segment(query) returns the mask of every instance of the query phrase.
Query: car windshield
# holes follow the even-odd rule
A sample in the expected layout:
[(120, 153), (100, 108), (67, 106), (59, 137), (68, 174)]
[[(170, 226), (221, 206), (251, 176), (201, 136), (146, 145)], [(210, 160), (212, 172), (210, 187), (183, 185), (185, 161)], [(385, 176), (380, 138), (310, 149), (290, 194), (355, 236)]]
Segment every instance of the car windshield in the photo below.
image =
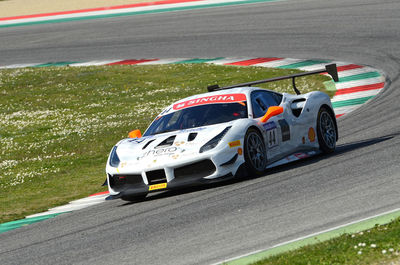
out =
[(187, 129), (222, 123), (234, 120), (248, 117), (246, 100), (241, 102), (208, 104), (186, 108), (174, 112), (163, 116), (159, 116), (149, 127), (143, 136), (147, 136), (167, 132)]

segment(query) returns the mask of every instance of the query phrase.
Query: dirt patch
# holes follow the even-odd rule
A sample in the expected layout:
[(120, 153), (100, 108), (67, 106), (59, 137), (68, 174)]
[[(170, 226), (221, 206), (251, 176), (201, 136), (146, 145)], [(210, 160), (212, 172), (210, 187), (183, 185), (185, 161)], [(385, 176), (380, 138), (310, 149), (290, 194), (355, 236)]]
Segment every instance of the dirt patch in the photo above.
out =
[(121, 5), (131, 4), (145, 2), (153, 2), (149, 0), (4, 0), (0, 0), (0, 18), (7, 17), (11, 17), (15, 16), (37, 14), (54, 12), (75, 10), (82, 9), (102, 7), (108, 7), (112, 6)]

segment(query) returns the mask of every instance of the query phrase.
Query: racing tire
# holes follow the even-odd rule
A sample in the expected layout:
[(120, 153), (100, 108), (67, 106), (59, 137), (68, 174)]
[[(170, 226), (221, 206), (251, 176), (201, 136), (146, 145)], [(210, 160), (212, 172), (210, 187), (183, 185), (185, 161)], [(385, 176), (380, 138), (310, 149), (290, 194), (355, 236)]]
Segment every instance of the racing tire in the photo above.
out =
[(141, 195), (123, 195), (121, 198), (122, 200), (132, 202), (138, 202), (142, 201), (146, 198), (147, 194), (143, 194)]
[(335, 118), (331, 112), (325, 107), (321, 107), (318, 113), (317, 120), (317, 133), (318, 141), (320, 149), (323, 153), (333, 153), (336, 147), (337, 131), (335, 124)]
[(267, 163), (267, 152), (264, 140), (260, 133), (255, 128), (250, 128), (246, 133), (244, 140), (244, 150), (245, 166), (246, 170), (249, 174), (253, 174), (259, 176), (265, 171)]

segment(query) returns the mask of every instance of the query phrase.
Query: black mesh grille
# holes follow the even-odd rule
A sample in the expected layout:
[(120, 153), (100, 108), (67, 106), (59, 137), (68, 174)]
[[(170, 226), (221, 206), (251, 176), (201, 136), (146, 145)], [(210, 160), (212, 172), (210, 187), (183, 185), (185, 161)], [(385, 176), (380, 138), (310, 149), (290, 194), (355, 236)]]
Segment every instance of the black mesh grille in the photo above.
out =
[(139, 175), (118, 175), (110, 176), (110, 185), (113, 189), (113, 187), (119, 187), (128, 184), (139, 184), (143, 183), (142, 176), (138, 174)]
[(212, 174), (216, 171), (216, 168), (214, 164), (211, 160), (207, 159), (207, 160), (200, 161), (195, 163), (178, 168), (177, 167), (174, 171), (175, 178), (190, 177), (204, 177), (208, 176)]
[(163, 183), (167, 182), (165, 173), (163, 169), (159, 170), (150, 171), (146, 172), (147, 180), (148, 178), (149, 185), (161, 183)]

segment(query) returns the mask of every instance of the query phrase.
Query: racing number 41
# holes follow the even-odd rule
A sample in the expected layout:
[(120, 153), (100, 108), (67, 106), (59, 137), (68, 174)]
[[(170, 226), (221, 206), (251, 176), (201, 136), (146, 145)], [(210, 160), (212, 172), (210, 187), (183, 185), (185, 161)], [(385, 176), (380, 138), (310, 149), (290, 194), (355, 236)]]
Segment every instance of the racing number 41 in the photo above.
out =
[(277, 130), (275, 127), (274, 129), (268, 130), (268, 147), (270, 148), (275, 146), (278, 145), (277, 136)]

